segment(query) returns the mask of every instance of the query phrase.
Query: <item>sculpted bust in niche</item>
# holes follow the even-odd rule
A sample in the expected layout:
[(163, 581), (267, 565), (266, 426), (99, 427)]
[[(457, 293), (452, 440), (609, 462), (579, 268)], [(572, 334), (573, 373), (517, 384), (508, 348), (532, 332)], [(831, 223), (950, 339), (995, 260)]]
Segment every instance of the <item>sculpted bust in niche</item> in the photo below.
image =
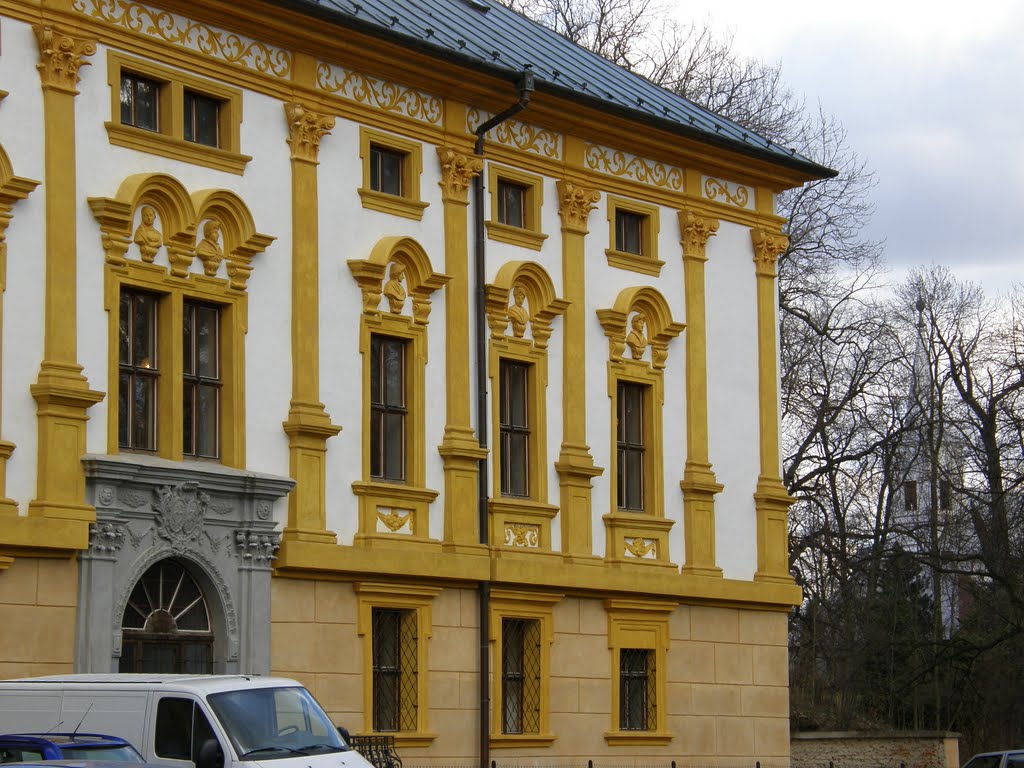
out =
[(633, 317), (631, 321), (631, 330), (626, 339), (626, 343), (630, 350), (633, 359), (641, 359), (648, 344), (644, 331), (646, 322), (646, 318), (643, 312), (637, 312)]
[(530, 312), (524, 305), (526, 297), (526, 291), (522, 286), (517, 284), (513, 288), (512, 292), (513, 296), (513, 303), (508, 309), (508, 316), (511, 323), (513, 333), (516, 338), (522, 338), (525, 333), (526, 327), (530, 320)]
[(403, 284), (405, 267), (397, 262), (392, 262), (390, 266), (389, 277), (384, 287), (383, 292), (388, 302), (390, 311), (395, 314), (400, 314), (403, 310), (407, 294), (406, 290)]
[(203, 260), (205, 273), (210, 276), (215, 275), (220, 262), (223, 257), (221, 246), (219, 242), (220, 232), (220, 225), (216, 220), (210, 219), (203, 225), (203, 238), (196, 247), (196, 254)]
[(154, 226), (156, 215), (155, 209), (148, 205), (141, 208), (141, 222), (134, 234), (134, 241), (139, 247), (143, 260), (147, 262), (152, 262), (158, 249), (163, 245), (162, 233)]

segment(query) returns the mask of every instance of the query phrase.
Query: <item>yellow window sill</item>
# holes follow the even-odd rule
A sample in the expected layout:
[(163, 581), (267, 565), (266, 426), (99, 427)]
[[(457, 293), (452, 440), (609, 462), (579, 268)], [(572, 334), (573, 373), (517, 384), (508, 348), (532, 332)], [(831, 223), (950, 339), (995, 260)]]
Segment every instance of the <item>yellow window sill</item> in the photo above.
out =
[(665, 262), (646, 256), (608, 249), (606, 251), (607, 261), (610, 266), (653, 276), (660, 276), (661, 269)]
[(429, 204), (422, 201), (389, 194), (361, 187), (358, 191), (364, 208), (416, 220), (422, 220), (423, 211)]
[(487, 221), (486, 226), (489, 239), (534, 250), (540, 251), (543, 243), (547, 239), (547, 235), (535, 231), (503, 224), (493, 221)]
[(107, 121), (106, 126), (109, 142), (114, 145), (232, 173), (242, 175), (251, 156), (231, 152), (220, 148), (210, 147), (163, 134)]
[(607, 745), (622, 746), (645, 746), (666, 745), (672, 742), (673, 737), (672, 733), (661, 731), (611, 731), (604, 734)]
[(527, 748), (543, 748), (550, 747), (557, 738), (552, 734), (492, 734), (490, 738), (490, 747), (496, 749)]

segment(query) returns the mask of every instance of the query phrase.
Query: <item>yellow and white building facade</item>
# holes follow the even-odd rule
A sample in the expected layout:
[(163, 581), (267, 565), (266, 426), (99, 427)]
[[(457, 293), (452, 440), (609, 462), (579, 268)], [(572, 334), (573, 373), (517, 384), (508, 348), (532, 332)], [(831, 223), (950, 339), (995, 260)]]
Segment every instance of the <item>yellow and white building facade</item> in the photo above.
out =
[[(787, 566), (787, 496), (780, 480), (775, 262), (786, 245), (775, 194), (829, 172), (810, 163), (652, 120), (539, 84), (527, 100), (511, 78), (374, 29), (388, 20), (351, 24), (318, 3), (157, 0), (0, 0), (0, 677), (69, 672), (150, 671), (272, 673), (297, 678), (350, 732), (392, 734), (406, 764), (475, 765), (483, 750), (496, 762), (571, 763), (787, 764), (789, 753), (787, 613), (801, 598)], [(438, 21), (448, 6), (492, 20), (510, 12), (472, 0), (437, 1)]]

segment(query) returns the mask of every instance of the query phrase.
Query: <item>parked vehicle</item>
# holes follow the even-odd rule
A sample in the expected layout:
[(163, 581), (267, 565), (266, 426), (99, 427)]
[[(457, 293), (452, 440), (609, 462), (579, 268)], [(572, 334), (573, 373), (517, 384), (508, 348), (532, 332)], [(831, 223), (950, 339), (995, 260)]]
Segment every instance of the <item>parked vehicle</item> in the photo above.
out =
[(1024, 748), (1005, 751), (987, 752), (974, 755), (962, 768), (1024, 768)]
[(4, 768), (166, 768), (162, 765), (135, 761), (121, 760), (67, 759), (55, 759), (51, 760), (41, 760), (37, 761), (31, 760), (20, 762), (3, 762)]
[(19, 761), (30, 762), (48, 760), (79, 760), (126, 761), (143, 762), (141, 754), (125, 739), (113, 736), (89, 733), (57, 733), (47, 732), (0, 735), (0, 762), (7, 764)]
[(275, 768), (371, 768), (370, 763), (349, 746), (311, 694), (298, 682), (283, 678), (234, 675), (199, 676), (128, 674), (83, 674), (0, 681), (0, 721), (13, 730), (43, 731), (57, 728), (59, 723), (78, 723), (80, 728), (114, 734), (136, 745), (147, 762), (183, 768), (257, 768), (266, 761), (275, 761)]

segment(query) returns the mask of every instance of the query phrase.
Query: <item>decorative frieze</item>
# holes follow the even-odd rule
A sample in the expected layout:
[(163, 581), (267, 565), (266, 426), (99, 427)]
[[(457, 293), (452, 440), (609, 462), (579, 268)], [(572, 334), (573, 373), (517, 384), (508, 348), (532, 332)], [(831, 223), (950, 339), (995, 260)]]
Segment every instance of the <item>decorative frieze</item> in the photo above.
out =
[(754, 189), (745, 185), (703, 175), (701, 193), (706, 199), (732, 206), (750, 210), (754, 208), (755, 197)]
[(347, 100), (437, 126), (442, 125), (443, 111), (442, 100), (436, 96), (389, 81), (376, 78), (329, 63), (319, 62), (317, 69), (317, 86), (323, 90)]
[(285, 80), (291, 78), (294, 56), (287, 50), (213, 26), (200, 23), (178, 15), (126, 0), (73, 0), (72, 7), (78, 12), (133, 32), (263, 74)]
[(624, 178), (647, 185), (678, 192), (683, 191), (684, 173), (680, 168), (637, 156), (623, 151), (596, 144), (588, 144), (584, 156), (584, 162), (587, 169), (621, 178)]
[[(491, 129), (490, 140), (498, 143), (553, 160), (561, 160), (563, 155), (563, 136), (557, 132), (513, 119), (508, 119)], [(469, 108), (466, 114), (467, 133), (475, 133), (478, 127), (493, 117), (491, 113), (475, 108)]]

